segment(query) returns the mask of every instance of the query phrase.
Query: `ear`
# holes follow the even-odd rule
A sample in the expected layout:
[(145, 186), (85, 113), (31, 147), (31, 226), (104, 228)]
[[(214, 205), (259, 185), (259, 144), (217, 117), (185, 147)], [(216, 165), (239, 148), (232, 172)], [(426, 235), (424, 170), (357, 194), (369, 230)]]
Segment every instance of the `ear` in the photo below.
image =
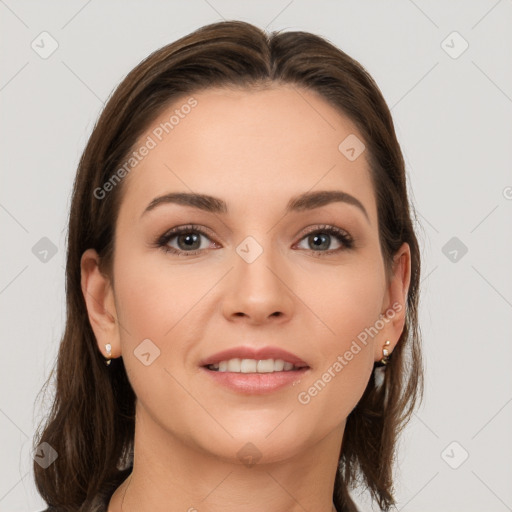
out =
[(108, 357), (105, 345), (110, 343), (111, 347), (111, 354), (110, 358), (115, 358), (121, 355), (119, 331), (113, 291), (109, 278), (101, 273), (99, 267), (100, 258), (94, 249), (88, 249), (83, 254), (81, 260), (81, 286), (87, 308), (89, 320), (97, 341), (98, 347), (104, 357)]
[(390, 282), (387, 288), (381, 311), (381, 318), (384, 322), (384, 326), (379, 334), (375, 344), (375, 355), (374, 360), (379, 362), (383, 355), (382, 351), (385, 341), (389, 340), (390, 344), (388, 348), (390, 355), (396, 345), (403, 331), (405, 324), (407, 300), (411, 274), (411, 261), (410, 248), (408, 244), (404, 242), (394, 257)]

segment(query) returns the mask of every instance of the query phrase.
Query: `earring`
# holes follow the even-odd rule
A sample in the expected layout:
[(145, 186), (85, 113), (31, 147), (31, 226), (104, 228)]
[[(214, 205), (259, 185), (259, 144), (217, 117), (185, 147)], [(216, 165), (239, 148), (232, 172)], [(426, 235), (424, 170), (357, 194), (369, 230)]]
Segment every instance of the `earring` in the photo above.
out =
[(106, 344), (105, 347), (107, 353), (108, 359), (105, 360), (105, 364), (108, 366), (110, 365), (111, 361), (110, 356), (111, 358), (111, 344)]
[(375, 387), (378, 389), (383, 385), (385, 374), (386, 365), (388, 365), (390, 361), (390, 353), (387, 347), (390, 345), (390, 341), (387, 339), (382, 350), (383, 356), (379, 362), (375, 363), (376, 367), (375, 366), (374, 373)]
[(387, 340), (384, 345), (384, 347), (382, 350), (383, 354), (383, 358), (379, 361), (384, 365), (386, 365), (389, 363), (389, 359), (390, 353), (387, 347), (390, 345), (390, 341), (388, 340)]

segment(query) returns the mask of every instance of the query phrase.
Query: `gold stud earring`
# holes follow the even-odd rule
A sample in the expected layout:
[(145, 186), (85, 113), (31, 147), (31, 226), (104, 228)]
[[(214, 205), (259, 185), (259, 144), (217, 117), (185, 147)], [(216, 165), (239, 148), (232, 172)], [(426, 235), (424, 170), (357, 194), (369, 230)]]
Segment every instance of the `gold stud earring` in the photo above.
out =
[(387, 340), (384, 345), (384, 347), (382, 350), (383, 354), (383, 358), (379, 362), (385, 365), (386, 365), (389, 363), (389, 359), (390, 353), (387, 347), (390, 345), (390, 341), (388, 340)]
[(386, 370), (386, 366), (391, 361), (389, 360), (390, 354), (388, 348), (390, 344), (390, 340), (387, 340), (384, 345), (382, 350), (383, 356), (380, 361), (375, 363), (374, 374), (375, 385), (376, 389), (380, 389), (382, 386), (384, 381)]
[(110, 356), (111, 358), (111, 344), (106, 344), (105, 347), (107, 353), (108, 359), (105, 360), (105, 364), (108, 366), (110, 365), (111, 361)]

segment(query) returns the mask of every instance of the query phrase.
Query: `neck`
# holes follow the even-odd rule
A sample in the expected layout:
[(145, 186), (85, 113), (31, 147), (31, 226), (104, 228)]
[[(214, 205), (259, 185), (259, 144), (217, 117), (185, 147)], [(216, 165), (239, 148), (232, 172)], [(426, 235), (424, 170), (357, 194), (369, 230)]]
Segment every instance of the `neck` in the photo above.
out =
[(339, 425), (319, 440), (288, 454), (283, 453), (273, 459), (267, 457), (266, 462), (251, 463), (251, 458), (240, 459), (231, 457), (221, 458), (173, 436), (168, 430), (164, 430), (147, 418), (142, 422), (136, 422), (133, 469), (131, 474), (113, 494), (107, 512), (167, 512), (171, 511), (202, 512), (206, 510), (210, 512), (258, 511), (273, 512), (314, 510), (320, 512), (331, 512), (335, 510), (332, 501), (335, 475), (338, 465), (338, 456), (345, 424)]

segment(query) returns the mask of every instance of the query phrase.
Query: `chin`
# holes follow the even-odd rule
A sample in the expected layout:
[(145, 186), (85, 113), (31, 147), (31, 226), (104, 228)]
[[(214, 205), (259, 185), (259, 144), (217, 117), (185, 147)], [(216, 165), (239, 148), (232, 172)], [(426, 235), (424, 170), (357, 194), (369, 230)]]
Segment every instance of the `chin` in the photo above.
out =
[[(292, 419), (294, 412), (286, 419), (286, 415), (281, 410), (279, 415), (266, 415), (266, 421), (261, 417), (254, 421), (246, 421), (237, 423), (223, 424), (226, 429), (233, 437), (229, 436), (225, 431), (215, 436), (210, 435), (201, 443), (204, 450), (211, 452), (217, 457), (231, 463), (239, 463), (246, 464), (246, 461), (255, 461), (260, 464), (268, 464), (282, 462), (295, 456), (301, 452), (310, 440), (313, 445), (315, 436), (310, 432), (304, 422), (297, 423), (298, 416)], [(324, 437), (325, 433), (318, 433), (318, 438)]]

